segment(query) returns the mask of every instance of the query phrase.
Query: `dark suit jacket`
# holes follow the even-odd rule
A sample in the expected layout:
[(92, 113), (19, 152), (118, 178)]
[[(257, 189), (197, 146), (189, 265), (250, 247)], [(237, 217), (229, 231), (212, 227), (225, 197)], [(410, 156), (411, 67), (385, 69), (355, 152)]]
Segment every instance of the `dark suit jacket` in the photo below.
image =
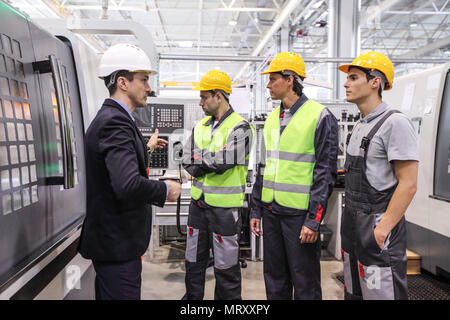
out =
[(83, 257), (98, 261), (125, 261), (139, 258), (146, 250), (150, 241), (152, 218), (151, 203), (163, 207), (166, 197), (166, 186), (164, 182), (149, 180), (147, 175), (148, 155), (146, 144), (140, 132), (133, 121), (124, 109), (111, 99), (106, 99), (86, 132), (85, 147), (87, 190), (87, 212), (82, 229), (79, 250)]

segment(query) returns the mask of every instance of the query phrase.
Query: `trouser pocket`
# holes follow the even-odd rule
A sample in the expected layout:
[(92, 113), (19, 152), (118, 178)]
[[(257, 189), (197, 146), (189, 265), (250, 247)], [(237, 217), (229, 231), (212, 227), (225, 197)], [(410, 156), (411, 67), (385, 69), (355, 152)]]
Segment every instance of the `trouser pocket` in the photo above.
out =
[(229, 236), (224, 236), (220, 234), (213, 233), (213, 239), (214, 261), (214, 267), (219, 270), (231, 268), (238, 263), (239, 247), (238, 238), (237, 234)]
[[(385, 213), (386, 212), (374, 214), (375, 216), (374, 229), (376, 228), (383, 217), (384, 217)], [(390, 243), (391, 233), (389, 233), (385, 240), (382, 250), (382, 251), (387, 249)], [(376, 243), (376, 240), (375, 241)]]
[(359, 266), (360, 278), (360, 285), (362, 293), (364, 300), (393, 300), (395, 296), (394, 295), (394, 287), (392, 271), (391, 267), (382, 267), (374, 265), (367, 266), (362, 264), (358, 261)]
[(355, 220), (356, 242), (356, 255), (358, 260), (365, 265), (390, 266), (390, 259), (386, 244), (389, 244), (389, 235), (383, 248), (380, 248), (375, 238), (374, 230), (380, 220), (381, 220), (382, 214), (368, 214), (362, 211), (357, 211)]
[(199, 235), (199, 229), (196, 229), (192, 227), (188, 226), (187, 229), (187, 236), (186, 249), (185, 256), (186, 262), (190, 262), (192, 263), (197, 262), (198, 243)]

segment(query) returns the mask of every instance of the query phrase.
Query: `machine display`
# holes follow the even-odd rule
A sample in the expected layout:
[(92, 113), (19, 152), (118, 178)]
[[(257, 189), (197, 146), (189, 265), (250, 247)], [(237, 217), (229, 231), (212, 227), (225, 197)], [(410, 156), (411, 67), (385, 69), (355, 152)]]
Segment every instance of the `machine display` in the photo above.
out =
[(184, 128), (184, 104), (174, 104), (152, 103), (148, 103), (146, 108), (138, 108), (132, 113), (136, 120), (136, 124), (143, 134), (153, 133), (157, 127), (160, 133), (173, 133), (175, 130)]

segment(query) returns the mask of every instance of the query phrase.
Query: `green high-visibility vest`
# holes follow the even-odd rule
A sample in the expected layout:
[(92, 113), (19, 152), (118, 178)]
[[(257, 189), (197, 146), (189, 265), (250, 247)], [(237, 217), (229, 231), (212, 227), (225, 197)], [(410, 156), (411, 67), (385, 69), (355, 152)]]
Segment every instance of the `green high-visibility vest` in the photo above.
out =
[[(205, 203), (215, 207), (241, 207), (243, 204), (245, 193), (246, 178), (248, 173), (248, 163), (249, 155), (246, 155), (244, 164), (239, 164), (225, 171), (223, 174), (209, 173), (202, 177), (198, 178), (194, 178), (191, 188), (191, 197), (197, 201), (204, 193)], [(217, 152), (223, 149), (232, 130), (239, 124), (247, 121), (237, 113), (233, 111), (220, 125), (211, 136), (212, 126), (206, 124), (211, 118), (210, 116), (206, 117), (199, 122), (194, 129), (194, 142), (197, 148), (209, 150), (211, 152)], [(252, 131), (251, 142), (253, 141), (253, 127), (250, 125)], [(245, 152), (245, 150), (240, 150), (237, 152)]]
[(317, 123), (324, 106), (312, 100), (308, 100), (295, 113), (289, 123), (280, 135), (280, 125), (279, 121), (280, 107), (274, 110), (268, 117), (265, 123), (264, 130), (264, 136), (266, 151), (266, 164), (264, 170), (262, 196), (261, 198), (264, 203), (271, 203), (274, 199), (279, 204), (286, 207), (298, 209), (307, 210), (309, 205), (310, 191), (313, 181), (313, 172), (315, 164), (315, 155), (314, 138)]

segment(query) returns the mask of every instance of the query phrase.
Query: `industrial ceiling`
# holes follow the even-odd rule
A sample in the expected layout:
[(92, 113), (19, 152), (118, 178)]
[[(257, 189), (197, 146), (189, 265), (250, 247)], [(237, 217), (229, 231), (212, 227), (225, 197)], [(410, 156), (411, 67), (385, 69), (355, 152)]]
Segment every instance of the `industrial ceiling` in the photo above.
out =
[[(32, 18), (89, 19), (105, 19), (119, 23), (127, 19), (142, 24), (150, 33), (157, 50), (161, 54), (224, 56), (246, 57), (253, 56), (265, 57), (266, 60), (251, 64), (244, 61), (204, 61), (160, 60), (160, 81), (198, 81), (205, 72), (213, 68), (225, 71), (234, 79), (248, 77), (264, 64), (279, 51), (280, 39), (280, 29), (289, 30), (289, 49), (305, 57), (328, 57), (329, 0), (177, 0), (85, 0), (81, 1), (59, 0), (11, 0), (5, 1)], [(416, 58), (431, 58), (450, 59), (450, 32), (449, 23), (450, 7), (449, 0), (358, 0), (360, 16), (360, 51), (376, 50), (384, 53), (393, 59)], [(111, 45), (121, 42), (137, 42), (131, 35), (95, 35), (81, 37), (99, 55)], [(307, 64), (310, 77), (327, 80), (327, 66), (312, 62)], [(398, 74), (430, 66), (430, 63), (400, 64), (396, 70)]]

